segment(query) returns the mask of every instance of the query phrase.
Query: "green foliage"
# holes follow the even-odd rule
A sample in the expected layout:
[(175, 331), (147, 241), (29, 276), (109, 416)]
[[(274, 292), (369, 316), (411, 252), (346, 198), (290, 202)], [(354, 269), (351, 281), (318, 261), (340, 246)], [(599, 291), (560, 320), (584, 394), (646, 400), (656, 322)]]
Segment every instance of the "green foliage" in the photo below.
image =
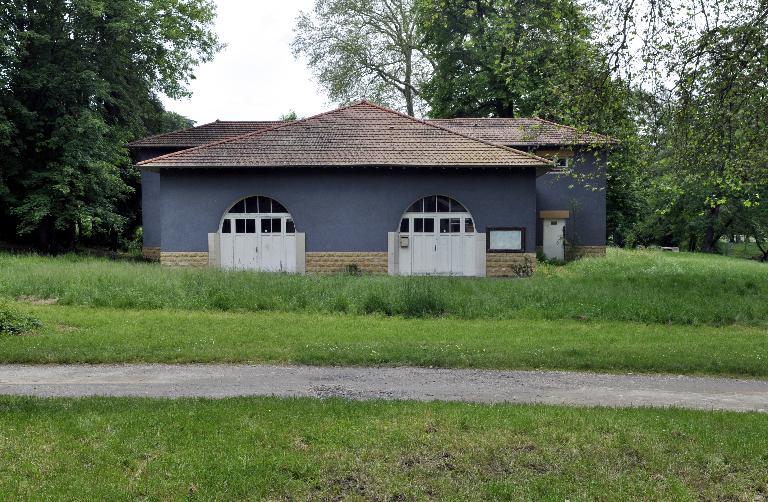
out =
[(130, 227), (138, 212), (127, 203), (138, 183), (138, 175), (122, 145), (140, 135), (189, 122), (163, 111), (156, 94), (161, 92), (173, 97), (185, 96), (194, 66), (211, 58), (220, 46), (211, 30), (215, 7), (207, 0), (99, 0), (87, 2), (14, 0), (6, 3), (0, 21), (3, 32), (0, 99), (0, 158), (0, 214), (5, 220), (5, 235), (29, 235), (44, 249), (70, 248), (77, 239), (97, 235), (114, 234)]
[(690, 249), (717, 250), (717, 242), (722, 236), (739, 233), (765, 241), (768, 218), (764, 205), (768, 184), (768, 133), (768, 94), (765, 83), (768, 79), (768, 43), (765, 38), (768, 22), (757, 9), (748, 9), (732, 21), (691, 35), (665, 53), (666, 58), (675, 62), (677, 82), (674, 92), (662, 108), (658, 119), (663, 125), (654, 132), (655, 158), (652, 174), (648, 178), (646, 194), (653, 211), (644, 230), (649, 240), (679, 244)]
[(611, 249), (607, 258), (584, 259), (556, 268), (541, 263), (533, 278), (518, 280), (492, 280), (481, 278), (354, 276), (343, 274), (325, 277), (213, 270), (184, 270), (164, 268), (154, 264), (123, 263), (76, 256), (53, 258), (0, 254), (0, 295), (16, 297), (58, 298), (61, 304), (121, 308), (158, 308), (310, 312), (397, 315), (415, 317), (447, 316), (466, 319), (485, 318), (571, 319), (686, 324), (729, 324), (737, 322), (768, 323), (768, 268), (763, 264), (745, 260), (697, 255), (615, 250)]
[(418, 24), (414, 11), (414, 0), (316, 0), (314, 11), (310, 13), (302, 12), (298, 18), (292, 48), (295, 57), (304, 57), (319, 82), (326, 90), (332, 100), (346, 102), (364, 97), (394, 108), (400, 108), (412, 116), (419, 107), (420, 84), (429, 76), (430, 65), (421, 43)]
[(39, 319), (25, 312), (20, 311), (18, 308), (6, 301), (0, 299), (0, 335), (19, 335), (27, 333), (36, 329), (40, 328), (42, 324)]
[[(618, 139), (622, 142), (607, 158), (605, 151), (599, 153), (607, 166), (608, 238), (613, 242), (622, 246), (644, 207), (637, 195), (637, 173), (644, 169), (646, 142), (640, 135), (639, 110), (645, 95), (614, 75), (605, 52), (597, 42), (596, 20), (575, 0), (538, 0), (531, 2), (518, 2), (510, 0), (420, 0), (419, 11), (427, 47), (435, 66), (431, 78), (422, 88), (433, 117), (491, 116), (502, 117), (522, 117), (537, 116), (581, 129), (598, 131)], [(577, 170), (569, 174), (577, 185), (592, 186), (596, 173), (582, 173)]]

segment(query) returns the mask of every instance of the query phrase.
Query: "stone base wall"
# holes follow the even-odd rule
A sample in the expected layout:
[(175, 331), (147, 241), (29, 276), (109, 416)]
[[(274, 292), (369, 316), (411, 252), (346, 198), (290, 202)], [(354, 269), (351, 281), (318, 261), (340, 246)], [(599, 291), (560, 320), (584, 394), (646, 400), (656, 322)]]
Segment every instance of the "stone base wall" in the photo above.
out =
[(323, 274), (342, 273), (348, 272), (356, 268), (356, 270), (365, 273), (386, 274), (388, 270), (388, 256), (386, 252), (306, 252), (305, 259), (306, 272)]
[(533, 253), (496, 253), (488, 252), (486, 255), (486, 277), (525, 277), (533, 274), (536, 267), (536, 255)]
[(160, 261), (160, 254), (161, 252), (159, 247), (142, 247), (142, 254), (145, 259), (155, 261)]
[(576, 259), (584, 257), (604, 257), (606, 254), (606, 246), (566, 246), (565, 251), (565, 257), (566, 261), (570, 261)]
[(208, 252), (160, 252), (160, 262), (162, 265), (182, 267), (208, 267)]

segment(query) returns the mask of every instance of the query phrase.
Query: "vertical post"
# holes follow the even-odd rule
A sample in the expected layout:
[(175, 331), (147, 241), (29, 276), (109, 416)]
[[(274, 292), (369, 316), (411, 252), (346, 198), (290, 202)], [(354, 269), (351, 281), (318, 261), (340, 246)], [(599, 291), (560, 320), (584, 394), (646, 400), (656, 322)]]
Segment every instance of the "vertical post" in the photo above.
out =
[(221, 268), (221, 256), (220, 235), (217, 231), (217, 233), (208, 233), (208, 266), (215, 268)]
[(477, 233), (475, 243), (475, 269), (477, 277), (486, 277), (487, 273), (486, 252), (486, 233)]
[(388, 275), (399, 275), (399, 232), (388, 232)]
[(296, 257), (296, 263), (295, 272), (298, 274), (305, 274), (306, 270), (305, 238), (305, 233), (298, 233), (298, 231), (295, 235), (296, 251), (295, 255)]

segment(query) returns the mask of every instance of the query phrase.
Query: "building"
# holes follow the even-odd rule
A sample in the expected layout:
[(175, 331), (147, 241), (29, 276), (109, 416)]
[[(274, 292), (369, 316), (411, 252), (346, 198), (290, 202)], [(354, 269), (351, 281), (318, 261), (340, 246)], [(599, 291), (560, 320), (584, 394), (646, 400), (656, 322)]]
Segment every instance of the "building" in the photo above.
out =
[(614, 140), (538, 119), (455, 119), (422, 121), (365, 101), (293, 122), (217, 122), (139, 140), (129, 145), (133, 157), (142, 170), (142, 195), (145, 255), (171, 265), (202, 265), (302, 273), (356, 270), (397, 275), (428, 274), (483, 276), (517, 276), (529, 274), (535, 266), (537, 248), (556, 259), (605, 253), (605, 176), (602, 155)]

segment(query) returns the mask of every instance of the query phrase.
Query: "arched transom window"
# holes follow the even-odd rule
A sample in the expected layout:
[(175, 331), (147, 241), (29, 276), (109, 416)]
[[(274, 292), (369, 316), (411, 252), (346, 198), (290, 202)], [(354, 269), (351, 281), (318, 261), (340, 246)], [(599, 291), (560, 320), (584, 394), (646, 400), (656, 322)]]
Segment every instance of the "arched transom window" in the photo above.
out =
[(435, 195), (431, 195), (423, 198), (413, 203), (410, 207), (407, 212), (414, 213), (428, 213), (451, 212), (457, 212), (466, 213), (467, 211), (461, 203), (447, 196)]
[(229, 209), (222, 222), (221, 233), (247, 234), (295, 234), (295, 228), (293, 220), (287, 209), (278, 201), (266, 196), (252, 196), (240, 200)]
[(475, 233), (475, 228), (473, 218), (467, 209), (459, 202), (449, 197), (440, 195), (432, 195), (423, 198), (413, 203), (404, 214), (400, 223), (400, 233), (425, 234), (456, 234)]

